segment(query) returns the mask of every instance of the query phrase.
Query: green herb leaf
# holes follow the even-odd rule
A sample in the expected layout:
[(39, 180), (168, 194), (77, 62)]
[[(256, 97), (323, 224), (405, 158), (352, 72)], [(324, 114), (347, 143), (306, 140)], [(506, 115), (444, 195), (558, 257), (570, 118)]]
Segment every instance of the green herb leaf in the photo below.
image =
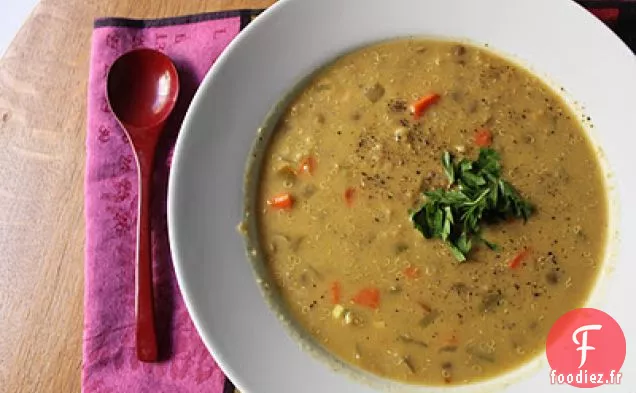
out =
[(445, 243), (447, 244), (450, 250), (453, 255), (459, 262), (463, 262), (466, 261), (466, 254), (464, 253), (458, 248), (453, 244), (449, 242)]
[(449, 224), (453, 224), (454, 222), (452, 211), (450, 207), (449, 206), (445, 206), (444, 208), (446, 219), (451, 223)]
[[(435, 210), (434, 213), (433, 229), (434, 233), (439, 233), (443, 240), (445, 240), (445, 238), (448, 234), (447, 232), (445, 237), (445, 228), (444, 230), (445, 225), (444, 214), (442, 210)], [(447, 231), (450, 232), (450, 229)]]
[(462, 174), (468, 172), (472, 169), (472, 162), (469, 161), (465, 159), (462, 159), (459, 164), (460, 171)]
[(483, 176), (472, 174), (474, 173), (468, 172), (463, 172), (462, 175), (462, 182), (467, 185), (467, 186), (472, 187), (480, 186), (486, 184), (486, 181)]
[(452, 154), (445, 152), (442, 156), (442, 165), (449, 182), (449, 188), (441, 188), (423, 193), (427, 199), (425, 204), (411, 215), (414, 226), (427, 238), (437, 238), (443, 240), (456, 259), (461, 262), (465, 261), (475, 241), (480, 241), (493, 250), (499, 249), (496, 244), (488, 242), (479, 235), (482, 224), (517, 218), (527, 221), (534, 211), (534, 207), (520, 195), (514, 187), (501, 177), (500, 155), (492, 148), (481, 148), (477, 160), (471, 161), (464, 159), (454, 164)]
[(459, 250), (465, 255), (470, 251), (472, 247), (472, 243), (470, 239), (468, 239), (466, 232), (462, 232), (462, 233), (457, 240), (456, 245)]
[(479, 240), (483, 243), (490, 249), (494, 251), (499, 251), (500, 249), (500, 248), (497, 244), (490, 242), (483, 238), (484, 237), (479, 236)]

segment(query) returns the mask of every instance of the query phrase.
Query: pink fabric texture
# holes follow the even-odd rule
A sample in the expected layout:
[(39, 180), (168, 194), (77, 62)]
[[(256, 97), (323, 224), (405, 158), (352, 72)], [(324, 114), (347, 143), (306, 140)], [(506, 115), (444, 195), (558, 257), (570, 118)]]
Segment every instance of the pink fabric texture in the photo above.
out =
[[(225, 377), (204, 346), (192, 323), (184, 304), (175, 279), (167, 238), (165, 201), (171, 149), (186, 109), (198, 85), (215, 60), (241, 29), (241, 17), (235, 12), (206, 20), (192, 19), (176, 24), (114, 24), (96, 28), (93, 35), (88, 90), (88, 120), (86, 140), (85, 206), (86, 224), (84, 327), (82, 389), (84, 393), (154, 392), (222, 393)], [(168, 123), (159, 146), (154, 175), (152, 233), (156, 321), (161, 362), (152, 364), (141, 363), (136, 359), (134, 306), (135, 302), (135, 261), (137, 194), (137, 175), (132, 149), (110, 110), (105, 97), (106, 72), (118, 55), (137, 47), (157, 48), (170, 56), (177, 66), (181, 82), (181, 92), (177, 108)]]

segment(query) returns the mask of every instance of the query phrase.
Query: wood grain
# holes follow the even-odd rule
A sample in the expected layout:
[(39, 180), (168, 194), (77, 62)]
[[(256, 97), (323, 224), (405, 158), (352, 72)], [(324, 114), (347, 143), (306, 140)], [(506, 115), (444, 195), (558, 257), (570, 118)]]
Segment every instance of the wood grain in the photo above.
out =
[(263, 8), (271, 4), (271, 0), (41, 0), (0, 61), (0, 278), (0, 393), (38, 392), (80, 392), (80, 383), (83, 312), (83, 256), (84, 248), (83, 184), (85, 155), (86, 89), (91, 31), (93, 19), (100, 16), (120, 16), (142, 18), (166, 17), (200, 12), (244, 8)]

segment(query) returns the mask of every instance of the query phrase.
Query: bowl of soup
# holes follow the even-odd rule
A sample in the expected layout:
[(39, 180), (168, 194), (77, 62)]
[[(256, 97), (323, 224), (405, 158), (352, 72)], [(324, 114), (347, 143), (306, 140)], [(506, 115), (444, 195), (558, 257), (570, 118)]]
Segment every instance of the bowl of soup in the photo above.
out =
[[(362, 392), (381, 391), (476, 391), (553, 389), (545, 354), (546, 338), (553, 324), (566, 312), (581, 307), (599, 307), (620, 322), (629, 344), (635, 323), (625, 299), (633, 270), (625, 243), (634, 233), (629, 224), (636, 214), (629, 202), (636, 192), (629, 155), (635, 122), (628, 109), (636, 88), (635, 58), (613, 33), (576, 4), (566, 1), (511, 2), (499, 1), (473, 2), (458, 0), (441, 2), (395, 1), (307, 2), (288, 0), (276, 4), (243, 32), (214, 65), (188, 111), (175, 151), (169, 189), (169, 228), (176, 273), (190, 314), (206, 346), (230, 378), (244, 391)], [(633, 363), (628, 356), (624, 371)]]

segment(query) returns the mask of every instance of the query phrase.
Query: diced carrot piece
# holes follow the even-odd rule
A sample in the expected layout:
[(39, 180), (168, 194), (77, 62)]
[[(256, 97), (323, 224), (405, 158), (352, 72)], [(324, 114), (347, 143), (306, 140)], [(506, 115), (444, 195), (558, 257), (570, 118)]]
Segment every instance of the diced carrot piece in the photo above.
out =
[(475, 133), (475, 137), (474, 140), (476, 145), (480, 147), (487, 147), (491, 145), (492, 144), (493, 136), (491, 132), (487, 129), (484, 128), (479, 130)]
[(420, 118), (424, 111), (439, 100), (440, 96), (439, 94), (430, 94), (425, 96), (424, 96), (411, 105), (411, 111), (413, 115), (416, 120)]
[(299, 166), (298, 171), (299, 174), (304, 173), (311, 175), (313, 174), (316, 166), (316, 161), (314, 157), (312, 156), (308, 156), (304, 158), (300, 162)]
[(509, 263), (508, 266), (513, 269), (517, 268), (530, 252), (530, 248), (525, 248), (517, 254)]
[(353, 302), (359, 305), (367, 307), (374, 309), (378, 309), (380, 302), (380, 293), (379, 289), (373, 287), (369, 287), (361, 290), (353, 297)]
[(341, 286), (340, 282), (336, 281), (334, 281), (331, 286), (330, 288), (331, 298), (332, 304), (340, 304), (341, 298)]
[(294, 200), (290, 193), (284, 192), (273, 197), (267, 201), (268, 205), (274, 208), (281, 209), (289, 209), (293, 206)]
[(353, 203), (355, 195), (355, 188), (351, 187), (349, 187), (345, 189), (344, 196), (345, 201), (348, 206), (350, 207), (354, 204)]
[(420, 269), (414, 266), (410, 266), (406, 268), (405, 268), (403, 272), (406, 278), (415, 279), (419, 277), (420, 275)]

